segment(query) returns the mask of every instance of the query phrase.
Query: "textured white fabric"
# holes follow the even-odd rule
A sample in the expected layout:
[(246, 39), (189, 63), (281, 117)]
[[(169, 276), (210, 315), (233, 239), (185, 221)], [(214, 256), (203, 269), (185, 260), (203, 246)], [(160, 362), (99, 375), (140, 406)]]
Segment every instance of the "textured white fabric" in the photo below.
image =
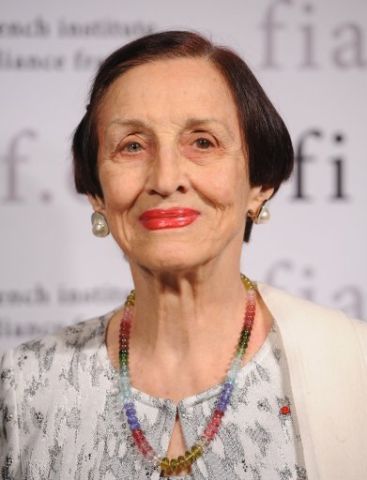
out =
[[(3, 479), (52, 480), (60, 479), (107, 480), (157, 479), (160, 475), (144, 462), (131, 443), (129, 431), (122, 414), (120, 400), (114, 391), (119, 376), (110, 364), (104, 341), (105, 329), (109, 317), (105, 316), (64, 330), (60, 334), (29, 342), (19, 347), (5, 356), (0, 370), (1, 382), (1, 400), (0, 455)], [(278, 337), (274, 329), (254, 359), (241, 370), (229, 409), (226, 414), (219, 434), (203, 457), (194, 464), (191, 479), (232, 480), (248, 479), (265, 480), (306, 480), (301, 442), (298, 432), (285, 360)], [(216, 386), (205, 392), (183, 400), (177, 406), (169, 400), (159, 399), (134, 390), (137, 412), (147, 436), (159, 454), (165, 455), (178, 411), (187, 445), (191, 445), (196, 441), (212, 411), (220, 386)], [(282, 415), (279, 408), (289, 404), (293, 415)]]
[(316, 305), (310, 302), (293, 296), (267, 285), (259, 284), (259, 291), (274, 318), (281, 337), (288, 363), (293, 396), (300, 428), (307, 471), (310, 480), (367, 480), (367, 324), (347, 317), (342, 312)]

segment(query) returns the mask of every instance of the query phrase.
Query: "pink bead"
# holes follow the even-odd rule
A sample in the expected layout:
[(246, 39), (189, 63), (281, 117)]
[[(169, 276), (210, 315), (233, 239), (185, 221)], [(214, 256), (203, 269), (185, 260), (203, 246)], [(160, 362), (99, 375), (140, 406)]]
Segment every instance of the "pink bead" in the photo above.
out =
[(218, 423), (216, 422), (212, 424), (212, 428), (215, 433), (217, 433), (219, 429), (220, 423), (220, 422)]
[(153, 450), (152, 448), (145, 437), (139, 442), (138, 446), (139, 450), (145, 455), (147, 455), (155, 452)]
[(207, 425), (203, 433), (205, 436), (209, 438), (209, 436), (212, 430), (210, 426), (211, 425)]
[(132, 434), (135, 441), (137, 443), (141, 442), (144, 437), (144, 433), (139, 429), (137, 429), (132, 431)]
[(221, 418), (220, 419), (224, 416), (224, 412), (218, 409), (215, 409), (214, 414), (213, 412), (213, 417), (217, 418)]
[(204, 432), (204, 435), (210, 440), (212, 440), (217, 433), (218, 432), (219, 426), (214, 424), (210, 421), (207, 427)]
[(209, 435), (209, 440), (212, 440), (215, 436), (217, 432), (213, 430), (212, 430)]
[(213, 425), (218, 426), (220, 425), (221, 421), (221, 419), (217, 417), (214, 417), (213, 420)]

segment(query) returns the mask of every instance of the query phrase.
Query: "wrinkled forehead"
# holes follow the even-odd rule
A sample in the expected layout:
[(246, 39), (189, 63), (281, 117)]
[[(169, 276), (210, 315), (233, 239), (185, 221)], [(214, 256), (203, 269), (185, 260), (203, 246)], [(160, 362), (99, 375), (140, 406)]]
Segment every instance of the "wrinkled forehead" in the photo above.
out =
[(117, 119), (133, 118), (144, 121), (163, 122), (178, 122), (187, 121), (187, 118), (213, 118), (226, 123), (231, 130), (239, 131), (238, 112), (231, 90), (222, 74), (212, 62), (205, 58), (176, 58), (159, 60), (132, 67), (121, 75), (111, 84), (101, 100), (98, 111), (98, 127), (104, 130), (109, 123)]

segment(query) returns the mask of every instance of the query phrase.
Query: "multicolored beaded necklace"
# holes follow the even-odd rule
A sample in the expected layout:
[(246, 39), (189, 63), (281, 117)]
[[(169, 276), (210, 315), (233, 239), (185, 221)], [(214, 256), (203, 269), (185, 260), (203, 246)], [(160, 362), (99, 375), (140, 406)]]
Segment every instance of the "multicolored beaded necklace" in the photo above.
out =
[(225, 378), (213, 412), (203, 432), (196, 443), (183, 455), (176, 458), (159, 457), (150, 444), (141, 428), (133, 401), (129, 375), (128, 361), (129, 355), (129, 339), (135, 301), (135, 291), (131, 292), (126, 299), (120, 326), (119, 353), (121, 390), (125, 414), (135, 445), (142, 455), (153, 464), (155, 468), (160, 470), (164, 476), (179, 474), (185, 469), (189, 469), (194, 462), (204, 453), (218, 432), (225, 412), (229, 404), (237, 375), (241, 367), (242, 361), (248, 345), (256, 311), (256, 288), (253, 282), (241, 274), (241, 278), (247, 293), (247, 300), (243, 326), (235, 354)]

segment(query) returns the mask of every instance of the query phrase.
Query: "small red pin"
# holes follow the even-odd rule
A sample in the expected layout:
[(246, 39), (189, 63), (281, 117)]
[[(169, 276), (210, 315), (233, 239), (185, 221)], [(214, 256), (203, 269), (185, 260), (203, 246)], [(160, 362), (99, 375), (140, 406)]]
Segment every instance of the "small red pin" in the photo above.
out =
[(279, 410), (281, 415), (289, 415), (290, 413), (290, 407), (286, 405), (280, 408), (280, 410)]

